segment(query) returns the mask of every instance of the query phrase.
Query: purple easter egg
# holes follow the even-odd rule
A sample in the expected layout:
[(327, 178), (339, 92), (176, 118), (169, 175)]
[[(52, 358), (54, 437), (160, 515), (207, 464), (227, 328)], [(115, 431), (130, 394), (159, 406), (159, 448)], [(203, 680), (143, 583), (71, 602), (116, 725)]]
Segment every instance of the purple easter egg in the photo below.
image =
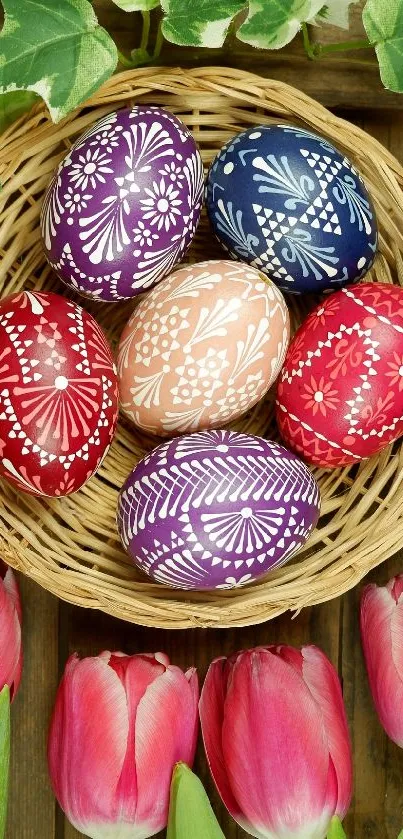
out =
[(46, 256), (61, 280), (80, 293), (100, 300), (115, 301), (132, 297), (150, 288), (170, 272), (183, 257), (192, 240), (200, 215), (203, 192), (203, 167), (201, 157), (193, 137), (184, 124), (171, 113), (159, 107), (135, 106), (109, 114), (81, 136), (60, 164), (46, 193), (41, 214), (41, 229)]
[(252, 435), (222, 430), (210, 430), (183, 436), (162, 444), (141, 460), (126, 480), (118, 500), (118, 528), (123, 545), (137, 566), (155, 580), (175, 588), (190, 589), (225, 589), (247, 584), (290, 559), (305, 543), (318, 520), (320, 505), (319, 488), (312, 474), (301, 460), (279, 444)]

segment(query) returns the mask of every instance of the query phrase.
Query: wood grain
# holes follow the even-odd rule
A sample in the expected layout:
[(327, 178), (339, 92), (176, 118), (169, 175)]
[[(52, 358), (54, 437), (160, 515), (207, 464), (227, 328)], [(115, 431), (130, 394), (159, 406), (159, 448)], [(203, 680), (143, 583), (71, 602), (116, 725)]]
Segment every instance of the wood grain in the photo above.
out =
[(55, 839), (55, 804), (48, 778), (46, 759), (46, 748), (47, 730), (56, 687), (58, 680), (58, 600), (40, 588), (32, 581), (20, 576), (19, 581), (23, 606), (23, 639), (25, 660), (21, 687), (11, 710), (12, 736), (10, 788), (7, 839)]

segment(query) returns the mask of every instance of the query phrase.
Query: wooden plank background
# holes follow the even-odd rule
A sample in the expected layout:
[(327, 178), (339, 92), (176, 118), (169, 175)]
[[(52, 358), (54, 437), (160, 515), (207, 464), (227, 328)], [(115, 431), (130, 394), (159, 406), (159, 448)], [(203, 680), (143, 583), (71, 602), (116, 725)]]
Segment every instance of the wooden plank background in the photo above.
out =
[[(329, 656), (341, 675), (354, 749), (355, 797), (346, 824), (349, 839), (395, 839), (403, 823), (403, 752), (389, 742), (381, 729), (372, 706), (364, 670), (358, 630), (358, 591), (354, 590), (343, 597), (323, 605), (305, 610), (294, 620), (289, 614), (260, 626), (233, 630), (168, 631), (147, 629), (120, 622), (103, 614), (72, 607), (62, 603), (29, 580), (20, 578), (24, 612), (25, 670), (21, 689), (12, 709), (13, 742), (9, 814), (7, 839), (78, 839), (79, 835), (68, 823), (56, 805), (48, 783), (46, 761), (46, 733), (57, 684), (69, 653), (94, 654), (103, 649), (121, 649), (128, 653), (163, 650), (180, 666), (196, 665), (202, 681), (209, 663), (214, 657), (253, 645), (283, 642), (296, 645), (316, 642)], [(368, 65), (337, 58), (325, 59), (319, 64), (308, 61), (297, 42), (285, 51), (267, 54), (237, 43), (221, 50), (199, 51), (165, 46), (161, 58), (162, 63), (188, 65), (215, 63), (233, 64), (298, 85), (327, 104), (351, 109), (342, 115), (357, 122), (381, 141), (403, 162), (403, 114), (399, 113), (403, 98), (382, 90), (371, 52)], [(103, 22), (110, 23), (121, 48), (134, 47), (135, 18), (110, 6), (109, 0), (95, 0), (94, 4)], [(245, 839), (246, 835), (227, 815), (214, 790), (200, 745), (195, 768), (204, 781), (227, 839)], [(403, 551), (376, 570), (369, 578), (383, 584), (393, 574), (403, 570)], [(353, 37), (361, 37), (359, 15), (356, 8)], [(336, 40), (344, 36), (339, 32), (327, 35)]]

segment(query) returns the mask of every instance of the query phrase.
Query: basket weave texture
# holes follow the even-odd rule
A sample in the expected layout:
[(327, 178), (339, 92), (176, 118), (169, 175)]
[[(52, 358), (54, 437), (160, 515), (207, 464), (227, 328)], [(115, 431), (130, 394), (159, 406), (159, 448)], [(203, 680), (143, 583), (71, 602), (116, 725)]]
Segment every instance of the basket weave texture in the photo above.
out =
[[(403, 546), (403, 446), (396, 443), (362, 465), (329, 471), (314, 469), (321, 488), (322, 511), (319, 523), (306, 548), (291, 562), (255, 584), (243, 588), (202, 593), (177, 591), (152, 583), (136, 571), (120, 545), (115, 520), (117, 493), (133, 466), (157, 442), (121, 420), (114, 443), (98, 474), (79, 493), (60, 499), (41, 499), (18, 492), (5, 482), (0, 482), (0, 552), (6, 561), (67, 602), (101, 610), (134, 623), (170, 628), (202, 626), (240, 626), (262, 622), (287, 610), (295, 610), (333, 598), (353, 587), (366, 573)], [(284, 119), (310, 128), (330, 139), (349, 156), (363, 175), (377, 210), (380, 233), (378, 257), (366, 280), (403, 284), (403, 168), (385, 148), (359, 128), (335, 116), (313, 100), (289, 86), (234, 69), (213, 67), (189, 70), (158, 68), (129, 71), (112, 77), (91, 100), (58, 125), (53, 125), (43, 106), (37, 106), (29, 117), (22, 118), (0, 137), (0, 287), (2, 296), (26, 288), (46, 289), (66, 293), (45, 260), (40, 240), (39, 215), (43, 195), (55, 167), (78, 136), (102, 116), (123, 105), (139, 102), (165, 106), (187, 123), (200, 147), (204, 163), (208, 165), (222, 145), (236, 133), (249, 126)], [(277, 439), (273, 418), (273, 393), (231, 428)], [(135, 303), (95, 305), (78, 300), (95, 314), (114, 345)], [(187, 261), (223, 257), (223, 252), (213, 238), (204, 214)], [(312, 297), (289, 301), (295, 326), (314, 304)]]

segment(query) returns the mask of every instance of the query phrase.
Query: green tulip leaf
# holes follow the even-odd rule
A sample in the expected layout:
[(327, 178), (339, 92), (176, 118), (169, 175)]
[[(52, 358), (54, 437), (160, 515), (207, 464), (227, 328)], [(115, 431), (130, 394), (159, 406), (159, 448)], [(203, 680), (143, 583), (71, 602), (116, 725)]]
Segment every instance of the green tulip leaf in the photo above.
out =
[(8, 686), (6, 684), (0, 693), (0, 839), (4, 839), (6, 826), (8, 795), (9, 764), (10, 750), (10, 694)]
[(160, 5), (160, 0), (113, 0), (116, 6), (127, 12), (144, 11), (149, 11), (155, 8)]
[(363, 13), (363, 23), (370, 42), (375, 48), (378, 60), (382, 82), (386, 88), (398, 92), (403, 92), (403, 0), (367, 0)]
[(170, 42), (181, 45), (210, 47), (217, 48), (223, 46), (230, 24), (239, 12), (247, 6), (247, 0), (160, 0), (165, 16), (162, 26), (163, 35)]
[(31, 107), (38, 101), (38, 97), (34, 92), (20, 90), (0, 95), (0, 134), (20, 116), (31, 109)]
[(340, 820), (337, 816), (334, 816), (331, 821), (330, 827), (327, 834), (327, 839), (347, 839), (347, 838)]
[(117, 48), (107, 32), (99, 25), (91, 4), (87, 0), (9, 0), (2, 0), (5, 12), (5, 22), (0, 37), (0, 94), (18, 90), (28, 90), (39, 94), (47, 104), (53, 120), (57, 121), (92, 94), (113, 72), (117, 63)]
[(211, 839), (226, 839), (220, 828), (202, 784), (198, 777), (183, 763), (178, 763), (174, 770), (171, 787), (169, 815), (166, 839)]
[(259, 48), (272, 49), (279, 49), (283, 47), (293, 39), (301, 27), (302, 23), (311, 22), (323, 7), (323, 0), (275, 0), (250, 0), (249, 7), (249, 14), (246, 20), (240, 28), (237, 35), (240, 40)]

